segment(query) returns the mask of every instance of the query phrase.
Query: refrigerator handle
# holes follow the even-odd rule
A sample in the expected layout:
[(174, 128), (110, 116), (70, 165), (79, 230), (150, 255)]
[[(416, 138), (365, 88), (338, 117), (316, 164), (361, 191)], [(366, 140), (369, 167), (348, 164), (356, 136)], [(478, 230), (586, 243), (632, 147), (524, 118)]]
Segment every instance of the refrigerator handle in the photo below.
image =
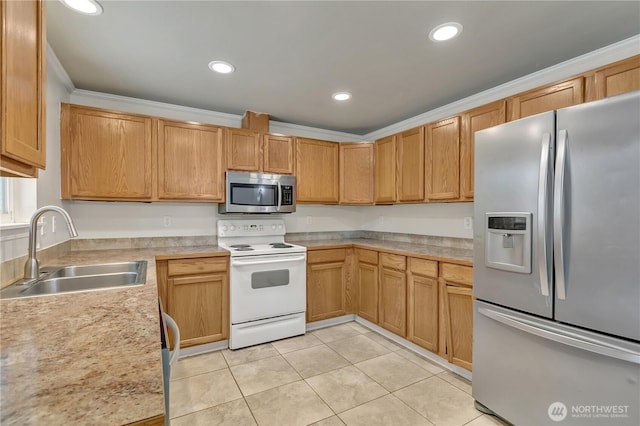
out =
[(504, 313), (482, 307), (478, 309), (478, 313), (505, 325), (545, 339), (553, 341), (576, 348), (640, 365), (640, 353), (602, 341), (544, 325), (539, 323), (523, 319)]
[(549, 284), (550, 280), (548, 263), (547, 232), (546, 228), (548, 207), (548, 186), (550, 169), (549, 166), (549, 161), (551, 145), (551, 133), (544, 133), (542, 137), (542, 143), (540, 163), (538, 194), (538, 236), (537, 253), (539, 266), (540, 284), (541, 295), (548, 297), (550, 295), (549, 288)]
[(564, 182), (568, 140), (568, 134), (566, 129), (561, 129), (558, 135), (558, 151), (556, 162), (554, 196), (554, 259), (555, 267), (557, 296), (559, 300), (566, 300), (564, 257), (563, 247), (564, 205)]

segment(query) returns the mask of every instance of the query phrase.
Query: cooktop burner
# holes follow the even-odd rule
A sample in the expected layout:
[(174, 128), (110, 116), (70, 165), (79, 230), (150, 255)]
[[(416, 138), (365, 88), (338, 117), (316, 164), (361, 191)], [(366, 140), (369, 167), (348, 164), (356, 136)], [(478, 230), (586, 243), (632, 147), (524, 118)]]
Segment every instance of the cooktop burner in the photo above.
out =
[(270, 243), (270, 245), (274, 248), (290, 248), (294, 246), (283, 243)]
[(244, 247), (234, 247), (235, 251), (253, 251), (254, 249), (252, 247), (248, 246)]
[(243, 248), (247, 248), (252, 247), (248, 244), (234, 244), (229, 246), (229, 247), (239, 249)]

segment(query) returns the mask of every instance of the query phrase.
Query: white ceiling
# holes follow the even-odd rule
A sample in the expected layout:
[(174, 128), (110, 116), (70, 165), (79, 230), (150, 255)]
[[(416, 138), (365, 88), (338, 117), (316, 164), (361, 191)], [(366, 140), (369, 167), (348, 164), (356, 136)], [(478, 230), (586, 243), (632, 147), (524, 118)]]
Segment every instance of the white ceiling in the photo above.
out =
[[(533, 2), (459, 1), (436, 2), (362, 1), (308, 1), (286, 2), (264, 1), (100, 1), (105, 11), (100, 16), (86, 16), (74, 12), (55, 0), (47, 2), (48, 41), (77, 88), (235, 114), (250, 110), (269, 113), (274, 120), (358, 134), (370, 132), (640, 33), (640, 1), (538, 1)], [(454, 20), (465, 26), (461, 35), (452, 41), (435, 44), (427, 36), (434, 25)], [(213, 74), (206, 65), (212, 60), (226, 60), (236, 65), (236, 72), (228, 75)], [(340, 89), (353, 92), (353, 100), (339, 104), (329, 96)]]

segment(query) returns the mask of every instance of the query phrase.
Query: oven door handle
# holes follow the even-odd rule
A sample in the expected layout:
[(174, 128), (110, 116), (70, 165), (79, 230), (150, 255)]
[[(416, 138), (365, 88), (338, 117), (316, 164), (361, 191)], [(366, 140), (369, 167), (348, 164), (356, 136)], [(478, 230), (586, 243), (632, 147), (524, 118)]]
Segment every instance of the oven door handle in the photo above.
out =
[(287, 262), (293, 262), (306, 260), (304, 254), (303, 256), (293, 257), (282, 258), (267, 260), (254, 261), (232, 260), (231, 263), (232, 266), (245, 266), (265, 264), (269, 264)]

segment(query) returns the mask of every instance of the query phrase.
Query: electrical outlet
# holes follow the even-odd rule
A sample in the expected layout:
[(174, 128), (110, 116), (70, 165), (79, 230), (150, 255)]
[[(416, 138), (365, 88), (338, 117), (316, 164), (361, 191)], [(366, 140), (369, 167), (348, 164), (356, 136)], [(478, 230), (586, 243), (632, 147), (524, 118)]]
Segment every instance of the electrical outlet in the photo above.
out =
[(53, 216), (52, 217), (51, 229), (52, 233), (55, 233), (56, 231), (56, 218), (57, 217)]
[(313, 222), (312, 216), (306, 216), (306, 223), (307, 225), (311, 225)]
[(378, 219), (378, 223), (379, 225), (383, 225), (384, 223), (384, 216), (379, 216)]
[(473, 229), (473, 221), (472, 217), (464, 217), (464, 229)]
[(163, 223), (164, 227), (170, 227), (172, 224), (172, 217), (170, 216), (164, 216), (163, 219)]
[(46, 222), (45, 217), (41, 217), (40, 222), (39, 220), (40, 231), (40, 235), (43, 236), (45, 235)]

